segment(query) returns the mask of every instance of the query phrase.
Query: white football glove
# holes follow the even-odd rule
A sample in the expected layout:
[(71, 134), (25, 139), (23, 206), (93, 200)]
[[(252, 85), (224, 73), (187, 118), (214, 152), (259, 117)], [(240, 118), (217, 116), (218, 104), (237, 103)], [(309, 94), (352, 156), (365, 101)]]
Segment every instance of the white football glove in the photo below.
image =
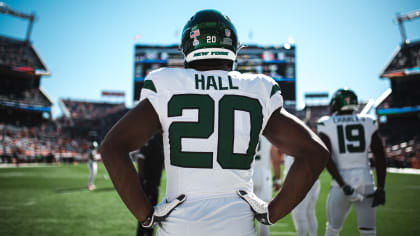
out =
[(249, 193), (243, 190), (238, 190), (237, 193), (242, 199), (246, 201), (251, 208), (255, 215), (255, 217), (258, 221), (262, 223), (262, 224), (269, 225), (273, 224), (270, 220), (269, 218), (268, 203), (267, 203), (259, 198), (253, 193)]
[(342, 189), (344, 193), (348, 198), (350, 202), (363, 201), (365, 197), (354, 189), (354, 188), (349, 185), (344, 185), (342, 188)]
[(186, 194), (182, 194), (177, 197), (177, 198), (170, 202), (167, 202), (167, 200), (165, 200), (159, 204), (155, 206), (154, 207), (151, 213), (151, 214), (145, 221), (141, 222), (141, 225), (145, 228), (152, 228), (156, 226), (159, 222), (164, 221), (169, 214), (178, 206), (183, 203), (186, 199)]

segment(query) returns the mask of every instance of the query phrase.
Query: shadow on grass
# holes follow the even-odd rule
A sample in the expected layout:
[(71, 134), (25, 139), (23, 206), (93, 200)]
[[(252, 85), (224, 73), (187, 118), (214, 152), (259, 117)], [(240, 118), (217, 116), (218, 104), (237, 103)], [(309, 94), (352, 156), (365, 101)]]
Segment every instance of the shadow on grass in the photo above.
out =
[[(81, 192), (85, 192), (89, 190), (85, 187), (75, 187), (73, 188), (58, 189), (57, 188), (56, 193), (64, 193)], [(106, 187), (102, 188), (97, 188), (91, 192), (104, 192), (115, 191), (115, 188), (111, 187)]]

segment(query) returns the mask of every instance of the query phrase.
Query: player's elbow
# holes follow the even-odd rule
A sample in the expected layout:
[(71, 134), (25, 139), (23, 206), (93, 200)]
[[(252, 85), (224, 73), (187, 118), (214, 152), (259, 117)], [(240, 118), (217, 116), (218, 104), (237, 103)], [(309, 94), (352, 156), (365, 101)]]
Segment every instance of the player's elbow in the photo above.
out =
[(116, 153), (120, 152), (122, 149), (118, 142), (118, 139), (115, 139), (109, 136), (106, 136), (104, 140), (102, 142), (100, 146), (100, 152), (104, 163), (108, 162), (112, 160), (112, 158), (116, 156)]
[(320, 161), (323, 163), (324, 167), (326, 166), (330, 159), (330, 155), (331, 155), (329, 150), (325, 147), (321, 145), (320, 150)]
[(325, 146), (318, 143), (318, 144), (313, 147), (312, 154), (311, 156), (313, 156), (318, 165), (323, 169), (326, 167), (328, 162), (330, 158), (330, 152)]

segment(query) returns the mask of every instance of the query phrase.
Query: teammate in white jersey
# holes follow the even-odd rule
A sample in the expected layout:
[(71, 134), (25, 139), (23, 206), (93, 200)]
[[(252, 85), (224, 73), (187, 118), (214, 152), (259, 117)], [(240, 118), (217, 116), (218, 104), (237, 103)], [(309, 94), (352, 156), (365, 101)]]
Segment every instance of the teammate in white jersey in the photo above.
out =
[(96, 189), (96, 187), (94, 183), (94, 180), (97, 173), (97, 162), (100, 158), (100, 154), (97, 152), (98, 144), (96, 141), (93, 141), (89, 149), (88, 158), (89, 176), (88, 183), (87, 187), (89, 191), (92, 191)]
[[(295, 228), (299, 236), (317, 236), (318, 224), (315, 212), (316, 203), (318, 199), (320, 190), (320, 182), (318, 178), (305, 197), (292, 211), (292, 217)], [(277, 192), (281, 186), (280, 182), (281, 178), (281, 168), (280, 168), (282, 161), (284, 164), (283, 179), (286, 179), (288, 172), (294, 161), (294, 158), (290, 156), (283, 153), (279, 152), (277, 148), (273, 146), (271, 151), (271, 155), (275, 177), (275, 181), (274, 186)]]
[[(185, 60), (185, 68), (162, 68), (148, 74), (145, 80), (139, 104), (125, 115), (107, 134), (101, 146), (104, 163), (121, 198), (134, 215), (146, 228), (159, 223), (158, 235), (255, 235), (254, 217), (264, 224), (272, 224), (289, 213), (304, 197), (328, 161), (329, 153), (322, 141), (296, 118), (282, 109), (282, 98), (279, 86), (273, 79), (264, 75), (242, 74), (232, 70), (239, 46), (236, 30), (229, 18), (214, 10), (204, 10), (196, 13), (187, 23), (183, 30), (181, 47)], [(293, 181), (286, 181), (277, 196), (268, 203), (256, 197), (252, 189), (252, 164), (257, 146), (258, 140), (261, 133), (281, 150), (296, 157), (295, 163), (288, 174)], [(162, 132), (167, 179), (165, 200), (160, 204), (153, 207), (145, 196), (132, 163), (127, 156), (129, 152), (142, 146), (155, 132)]]
[[(255, 195), (264, 201), (269, 202), (272, 198), (272, 181), (270, 153), (272, 144), (263, 136), (260, 136), (260, 140), (258, 145), (253, 167), (254, 170), (252, 179), (253, 181), (253, 188)], [(260, 222), (258, 226), (259, 230), (258, 236), (269, 236), (269, 225), (261, 224)]]
[[(385, 203), (385, 193), (384, 189), (386, 170), (384, 149), (380, 138), (377, 131), (377, 124), (376, 120), (369, 116), (355, 113), (358, 104), (356, 94), (352, 91), (348, 89), (340, 89), (334, 94), (330, 104), (332, 116), (322, 117), (318, 122), (318, 131), (320, 136), (331, 152), (332, 157), (328, 163), (327, 168), (333, 178), (332, 185), (327, 202), (327, 226), (326, 235), (338, 235), (341, 230), (346, 217), (350, 211), (353, 204), (358, 218), (358, 228), (361, 235), (376, 235), (375, 224), (375, 207)], [(377, 183), (377, 188), (375, 189), (373, 178), (370, 169), (368, 157), (368, 150), (369, 146), (374, 156), (375, 160)]]

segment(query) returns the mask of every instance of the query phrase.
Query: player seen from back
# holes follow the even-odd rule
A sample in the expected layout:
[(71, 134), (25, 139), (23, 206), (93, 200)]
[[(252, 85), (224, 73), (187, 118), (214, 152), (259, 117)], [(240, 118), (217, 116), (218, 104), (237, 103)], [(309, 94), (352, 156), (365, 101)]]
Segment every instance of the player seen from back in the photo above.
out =
[[(327, 226), (326, 235), (331, 236), (338, 235), (342, 228), (345, 218), (350, 211), (353, 204), (357, 214), (360, 235), (376, 235), (375, 224), (376, 206), (385, 204), (385, 190), (384, 192), (386, 169), (384, 148), (381, 140), (378, 134), (376, 120), (370, 116), (356, 113), (358, 104), (356, 94), (352, 91), (348, 89), (340, 89), (334, 94), (330, 104), (331, 116), (323, 117), (319, 120), (317, 126), (319, 135), (331, 152), (332, 157), (328, 163), (327, 168), (333, 178), (332, 185), (327, 202)], [(377, 188), (375, 189), (373, 178), (370, 169), (368, 157), (368, 150), (369, 146), (374, 156), (375, 160), (377, 183)]]
[[(255, 235), (254, 217), (264, 224), (272, 224), (286, 215), (302, 200), (327, 163), (330, 154), (320, 139), (296, 118), (282, 109), (282, 98), (279, 86), (271, 78), (264, 75), (242, 74), (232, 70), (239, 44), (236, 30), (229, 18), (214, 10), (204, 10), (196, 13), (187, 23), (183, 29), (181, 47), (185, 60), (185, 68), (162, 68), (148, 74), (145, 80), (139, 104), (125, 115), (109, 132), (100, 147), (104, 162), (118, 193), (133, 215), (147, 228), (159, 223), (157, 235)], [(253, 161), (260, 133), (262, 134), (282, 151), (295, 157), (295, 162), (289, 172), (289, 179), (295, 180), (285, 182), (281, 191), (268, 203), (257, 198), (253, 193), (252, 179)], [(166, 196), (162, 203), (156, 206), (151, 205), (143, 191), (128, 153), (142, 146), (155, 132), (162, 132), (164, 148), (165, 168), (167, 175)]]

